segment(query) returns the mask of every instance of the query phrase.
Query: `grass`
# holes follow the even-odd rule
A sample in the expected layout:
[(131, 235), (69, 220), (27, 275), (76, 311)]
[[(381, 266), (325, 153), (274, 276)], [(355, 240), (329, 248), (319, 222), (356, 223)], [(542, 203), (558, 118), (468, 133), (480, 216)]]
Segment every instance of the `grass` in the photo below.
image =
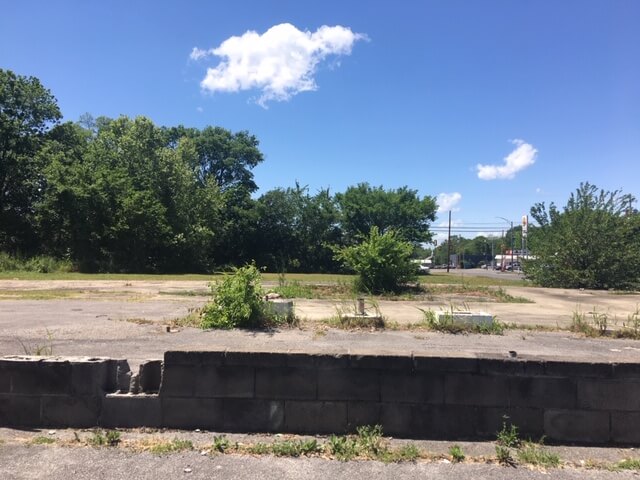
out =
[(459, 463), (463, 461), (464, 461), (465, 457), (461, 447), (459, 445), (455, 444), (449, 448), (449, 454), (451, 457), (453, 462), (455, 463)]
[(571, 323), (569, 327), (570, 332), (579, 333), (591, 338), (602, 337), (608, 337), (612, 338), (640, 340), (640, 306), (637, 305), (634, 311), (627, 315), (627, 319), (623, 323), (621, 329), (609, 329), (618, 323), (615, 315), (612, 319), (608, 312), (599, 312), (595, 306), (591, 312), (583, 312), (579, 306), (572, 312)]
[(0, 292), (0, 300), (49, 300), (63, 298), (74, 298), (82, 295), (82, 292), (75, 290), (61, 289), (12, 290), (6, 289), (2, 289)]
[(636, 459), (626, 459), (621, 461), (614, 465), (616, 469), (625, 470), (640, 470), (640, 458)]
[(47, 444), (51, 444), (55, 443), (56, 440), (53, 438), (45, 436), (35, 436), (31, 441), (32, 444), (40, 445)]
[(106, 446), (115, 447), (119, 444), (121, 440), (121, 436), (120, 432), (113, 430), (109, 430), (103, 431), (98, 429), (94, 430), (91, 436), (88, 440), (88, 444), (95, 446)]
[(559, 455), (546, 449), (543, 445), (530, 442), (524, 442), (517, 452), (517, 456), (519, 461), (526, 464), (548, 468), (557, 468), (560, 464), (560, 459)]
[(189, 440), (183, 440), (175, 438), (170, 441), (164, 441), (154, 440), (143, 442), (143, 449), (157, 455), (162, 455), (189, 450), (193, 450), (193, 443)]

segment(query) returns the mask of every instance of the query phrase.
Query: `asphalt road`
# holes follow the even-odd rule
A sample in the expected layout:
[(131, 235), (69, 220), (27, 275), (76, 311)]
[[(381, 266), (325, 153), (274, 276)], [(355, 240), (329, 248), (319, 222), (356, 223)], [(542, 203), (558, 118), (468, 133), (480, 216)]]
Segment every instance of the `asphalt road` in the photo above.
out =
[(80, 447), (74, 448), (28, 445), (0, 445), (0, 464), (2, 480), (70, 480), (92, 480), (103, 479), (120, 480), (203, 479), (247, 479), (280, 480), (296, 479), (313, 480), (339, 479), (358, 480), (392, 479), (397, 480), (412, 479), (515, 480), (536, 479), (581, 480), (585, 478), (621, 480), (638, 478), (638, 472), (615, 472), (567, 468), (544, 471), (485, 464), (417, 463), (387, 464), (374, 461), (358, 461), (342, 462), (317, 458), (281, 458), (269, 456), (227, 455), (208, 456), (195, 451), (159, 456), (148, 453), (135, 453), (120, 449)]

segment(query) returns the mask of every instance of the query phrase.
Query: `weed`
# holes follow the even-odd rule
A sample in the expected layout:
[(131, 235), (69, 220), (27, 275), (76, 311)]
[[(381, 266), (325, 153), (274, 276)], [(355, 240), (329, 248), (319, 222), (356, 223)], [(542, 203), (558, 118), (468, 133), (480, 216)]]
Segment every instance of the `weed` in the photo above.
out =
[(393, 456), (391, 460), (398, 462), (412, 462), (416, 460), (420, 457), (420, 453), (418, 449), (415, 445), (411, 444), (406, 444), (398, 450), (394, 452)]
[(496, 455), (498, 462), (503, 465), (514, 466), (515, 464), (513, 457), (512, 457), (510, 449), (504, 446), (500, 445), (495, 446)]
[(44, 436), (37, 436), (32, 439), (31, 443), (34, 444), (38, 445), (45, 444), (50, 444), (55, 443), (55, 439), (50, 437)]
[(257, 444), (250, 445), (246, 450), (249, 454), (262, 455), (269, 453), (270, 451), (269, 445), (268, 445), (264, 443), (255, 443)]
[(150, 451), (155, 454), (159, 455), (182, 451), (189, 450), (193, 450), (193, 443), (189, 440), (183, 440), (175, 438), (170, 442), (162, 442), (156, 443), (151, 446)]
[(121, 433), (117, 431), (113, 430), (107, 430), (105, 436), (108, 447), (109, 446), (115, 447), (116, 446), (120, 443), (121, 439)]
[(497, 442), (498, 444), (508, 448), (517, 448), (520, 446), (521, 442), (519, 435), (517, 426), (510, 423), (507, 426), (507, 419), (509, 418), (505, 416), (503, 422), (502, 428), (497, 434)]
[(226, 436), (222, 435), (223, 436), (214, 436), (214, 442), (212, 447), (213, 451), (215, 451), (221, 453), (225, 453), (226, 450), (230, 447), (230, 443)]
[(308, 298), (306, 299), (314, 298), (316, 295), (313, 288), (309, 285), (303, 284), (299, 281), (296, 280), (292, 281), (288, 281), (282, 276), (279, 280), (279, 285), (272, 290), (284, 298)]
[(537, 466), (554, 468), (559, 466), (560, 462), (560, 457), (555, 453), (549, 451), (541, 445), (529, 442), (524, 442), (520, 449), (517, 452), (518, 459), (524, 463)]
[(593, 311), (589, 312), (592, 316), (592, 320), (595, 328), (600, 335), (605, 335), (607, 332), (609, 315), (605, 312), (598, 312), (594, 305)]
[(89, 444), (95, 446), (109, 446), (113, 447), (117, 446), (120, 442), (120, 432), (113, 430), (108, 430), (104, 431), (97, 429), (92, 432), (92, 435), (88, 441)]
[(636, 470), (640, 470), (640, 458), (636, 459), (625, 459), (617, 463), (616, 466), (617, 469)]
[(459, 445), (455, 444), (449, 448), (449, 454), (452, 458), (453, 463), (458, 463), (464, 461), (465, 457), (461, 447)]
[(373, 426), (363, 426), (357, 427), (357, 442), (361, 449), (366, 453), (372, 454), (374, 456), (380, 454), (386, 447), (383, 442), (382, 433), (383, 435), (382, 426), (380, 425), (375, 425)]
[(312, 455), (321, 452), (322, 448), (315, 439), (311, 439), (304, 441), (300, 440), (296, 441), (292, 441), (288, 440), (280, 442), (273, 443), (271, 447), (271, 452), (277, 456), (281, 456), (298, 457), (302, 455)]
[(32, 356), (53, 356), (53, 334), (46, 328), (46, 339), (44, 344), (40, 344), (32, 345), (26, 344), (19, 340), (18, 341), (22, 347), (25, 355)]
[(328, 442), (329, 452), (341, 461), (346, 461), (350, 460), (358, 455), (358, 448), (355, 440), (348, 437), (331, 435)]

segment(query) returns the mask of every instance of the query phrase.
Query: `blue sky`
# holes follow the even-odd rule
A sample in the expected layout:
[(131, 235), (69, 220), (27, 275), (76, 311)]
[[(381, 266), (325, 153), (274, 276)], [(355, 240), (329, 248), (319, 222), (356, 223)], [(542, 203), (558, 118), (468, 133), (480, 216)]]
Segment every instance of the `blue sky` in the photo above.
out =
[(328, 186), (335, 192), (362, 181), (391, 188), (407, 185), (425, 195), (448, 194), (455, 224), (483, 231), (501, 228), (498, 216), (518, 222), (534, 203), (554, 201), (562, 206), (582, 180), (640, 196), (640, 2), (634, 0), (442, 1), (245, 1), (223, 2), (112, 1), (108, 2), (23, 0), (5, 3), (0, 21), (0, 68), (38, 77), (55, 94), (66, 120), (76, 120), (87, 111), (95, 116), (146, 115), (159, 125), (220, 126), (234, 131), (246, 129), (257, 136), (266, 161), (254, 170), (260, 193), (279, 186), (308, 185), (312, 192)]

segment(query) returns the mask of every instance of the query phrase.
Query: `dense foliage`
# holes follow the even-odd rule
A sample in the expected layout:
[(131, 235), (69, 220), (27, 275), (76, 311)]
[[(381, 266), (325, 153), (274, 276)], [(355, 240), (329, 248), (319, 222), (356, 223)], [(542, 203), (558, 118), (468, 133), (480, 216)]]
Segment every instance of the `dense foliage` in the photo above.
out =
[(17, 259), (39, 256), (60, 259), (83, 271), (136, 272), (205, 272), (254, 261), (271, 271), (337, 271), (341, 265), (333, 259), (332, 247), (351, 245), (374, 225), (382, 232), (391, 229), (415, 245), (429, 238), (429, 225), (437, 208), (432, 197), (419, 198), (416, 191), (403, 187), (394, 191), (362, 184), (334, 196), (326, 189), (311, 195), (306, 187), (278, 188), (267, 192), (256, 199), (251, 196), (258, 190), (252, 170), (264, 160), (256, 138), (245, 131), (234, 133), (219, 127), (159, 127), (146, 117), (94, 118), (86, 113), (77, 123), (60, 123), (61, 115), (54, 97), (36, 78), (19, 76), (10, 71), (0, 70), (0, 250)]
[(410, 281), (417, 280), (417, 265), (411, 261), (413, 247), (410, 243), (403, 240), (397, 232), (391, 229), (381, 234), (377, 226), (372, 226), (368, 236), (362, 238), (361, 242), (355, 245), (335, 249), (337, 258), (348, 268), (357, 274), (356, 286), (358, 290), (370, 293), (397, 292)]
[(525, 264), (525, 274), (541, 286), (573, 288), (637, 288), (640, 284), (640, 215), (634, 207), (636, 201), (633, 196), (616, 191), (611, 192), (602, 190), (588, 183), (583, 183), (570, 197), (566, 206), (561, 211), (552, 203), (547, 210), (543, 203), (536, 204), (531, 210), (531, 215), (539, 225), (531, 231), (530, 246), (536, 258)]

